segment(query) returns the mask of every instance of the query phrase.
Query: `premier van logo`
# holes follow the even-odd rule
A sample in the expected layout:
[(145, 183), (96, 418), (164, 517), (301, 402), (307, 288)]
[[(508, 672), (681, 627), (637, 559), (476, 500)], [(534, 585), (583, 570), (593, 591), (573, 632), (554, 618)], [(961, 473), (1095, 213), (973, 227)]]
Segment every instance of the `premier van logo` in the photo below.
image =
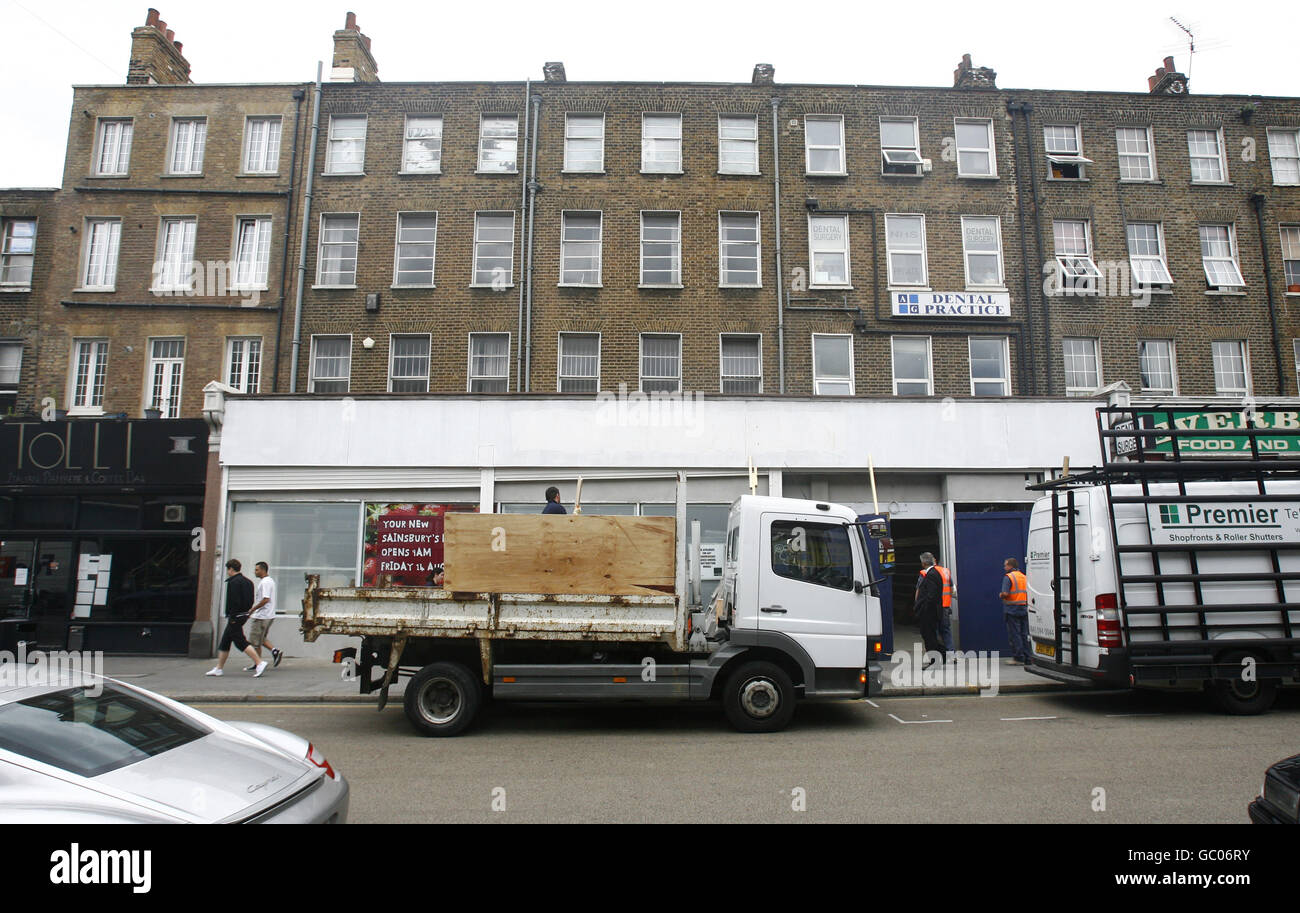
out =
[(1181, 544), (1254, 543), (1263, 544), (1300, 543), (1300, 502), (1211, 502), (1207, 503), (1159, 504), (1149, 506), (1149, 517), (1153, 543)]
[(131, 885), (134, 894), (148, 893), (151, 889), (151, 850), (105, 850), (81, 849), (79, 843), (71, 843), (69, 850), (57, 850), (50, 855), (52, 865), (49, 876), (51, 883), (67, 885), (86, 884), (108, 884)]

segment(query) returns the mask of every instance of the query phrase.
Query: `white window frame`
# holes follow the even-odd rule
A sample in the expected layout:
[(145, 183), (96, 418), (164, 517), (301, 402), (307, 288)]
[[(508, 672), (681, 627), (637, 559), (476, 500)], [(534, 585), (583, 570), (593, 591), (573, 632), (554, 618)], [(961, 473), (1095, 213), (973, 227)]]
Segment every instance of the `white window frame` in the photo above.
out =
[[(357, 175), (364, 174), (367, 135), (368, 131), (368, 117), (364, 114), (331, 114), (328, 129), (325, 168), (324, 173), (330, 175)], [(360, 121), (361, 128), (360, 137), (336, 137), (336, 127), (346, 121)], [(345, 160), (344, 150), (355, 147), (360, 151), (356, 163), (340, 159), (341, 154)]]
[[(476, 174), (518, 174), (519, 120), (518, 115), (506, 114), (485, 114), (480, 114), (480, 122), (477, 167)], [(508, 160), (498, 152), (498, 157), (489, 156), (487, 146), (490, 141), (496, 141), (503, 150), (505, 142), (513, 143), (513, 152)], [(488, 122), (513, 123), (514, 130), (513, 134), (503, 133), (491, 135), (487, 134)]]
[[(681, 113), (665, 112), (642, 112), (642, 135), (641, 174), (682, 174), (684, 169), (683, 152), (683, 117)], [(646, 130), (652, 119), (657, 119), (665, 123), (676, 122), (676, 136), (666, 135), (649, 135)], [(661, 159), (661, 148), (670, 152), (674, 150), (675, 142), (675, 159)], [(665, 167), (671, 163), (675, 167)], [(666, 144), (660, 148), (660, 143)]]
[[(99, 176), (125, 176), (129, 174), (131, 150), (133, 138), (133, 117), (104, 117), (98, 119), (96, 129), (96, 139), (92, 164), (92, 174)], [(110, 133), (117, 133), (112, 139), (110, 145)], [(110, 130), (110, 125), (116, 126), (116, 130)], [(106, 153), (110, 160), (106, 162)]]
[[(250, 394), (258, 393), (263, 372), (262, 368), (263, 336), (234, 336), (226, 338), (225, 355), (223, 366), (223, 376), (224, 382), (241, 393)], [(235, 366), (236, 356), (239, 360), (237, 374)], [(255, 364), (255, 369), (249, 367)]]
[[(750, 114), (718, 114), (718, 174), (756, 175), (760, 173), (760, 167), (758, 141), (758, 116)], [(741, 121), (752, 127), (752, 136), (729, 136), (725, 134), (726, 129), (737, 130)], [(729, 157), (725, 152), (743, 149), (753, 152), (751, 156), (742, 159)], [(730, 163), (741, 162), (739, 166)], [(724, 124), (731, 121), (730, 125)]]
[[(1062, 342), (1062, 347), (1065, 387), (1067, 396), (1091, 396), (1104, 385), (1102, 370), (1102, 362), (1100, 348), (1100, 340), (1095, 337), (1063, 337)], [(1085, 342), (1091, 344), (1093, 364), (1096, 377), (1096, 385), (1087, 387), (1077, 385), (1071, 386), (1070, 381), (1070, 367), (1071, 354), (1068, 350), (1067, 344), (1072, 342)]]
[[(683, 338), (681, 333), (657, 333), (642, 333), (638, 334), (639, 352), (638, 359), (639, 391), (643, 393), (658, 392), (680, 393), (683, 389)], [(648, 336), (658, 339), (676, 339), (676, 375), (646, 375), (646, 358), (645, 345)], [(668, 391), (646, 391), (646, 379), (656, 381), (668, 379), (675, 376), (676, 384), (675, 389)], [(668, 356), (649, 356), (655, 358), (663, 358)]]
[[(167, 159), (167, 173), (171, 175), (202, 176), (208, 123), (207, 116), (181, 116), (172, 118)], [(183, 133), (191, 133), (182, 146)]]
[[(396, 213), (392, 288), (436, 288), (438, 215), (437, 211), (403, 211)], [(428, 282), (401, 282), (403, 253), (403, 246), (419, 246), (429, 244), (434, 249), (429, 259)], [(431, 241), (403, 240), (404, 218), (410, 216), (433, 217), (433, 237)], [(422, 229), (411, 227), (417, 231)], [(425, 259), (421, 257), (413, 259)]]
[[(1064, 293), (1068, 288), (1071, 294), (1095, 294), (1097, 290), (1097, 280), (1101, 278), (1101, 273), (1093, 258), (1090, 219), (1057, 219), (1052, 222), (1053, 230), (1054, 255), (1057, 265), (1058, 288)], [(1062, 251), (1061, 234), (1056, 227), (1065, 225), (1082, 226), (1083, 251)], [(1072, 234), (1070, 240), (1078, 236)]]
[[(308, 393), (324, 392), (334, 394), (350, 392), (352, 334), (315, 334), (311, 335)], [(345, 355), (340, 357), (346, 360), (347, 374), (334, 376), (321, 377), (317, 375), (317, 364), (319, 357), (318, 348), (318, 340), (337, 340), (347, 339), (347, 350)], [(340, 391), (320, 391), (316, 389), (318, 383), (337, 383), (341, 381), (344, 385), (344, 389)]]
[[(474, 393), (508, 393), (510, 389), (510, 368), (511, 334), (507, 332), (473, 332), (468, 334), (467, 351), (468, 358), (467, 365), (467, 392)], [(504, 374), (490, 374), (475, 375), (474, 370), (474, 344), (477, 337), (504, 337), (506, 341), (504, 363), (505, 367)], [(505, 380), (504, 390), (496, 391), (474, 390), (475, 381), (497, 381)], [(498, 356), (481, 355), (482, 358)]]
[[(80, 290), (109, 291), (115, 290), (116, 273), (118, 262), (122, 221), (119, 217), (87, 217), (85, 221), (82, 261), (80, 271), (81, 283)], [(102, 259), (96, 257), (96, 242), (101, 239), (100, 226), (106, 227), (107, 237), (102, 239), (107, 246)], [(93, 283), (91, 279), (102, 279)], [(97, 263), (102, 263), (102, 267), (97, 267)]]
[[(193, 291), (194, 272), (193, 267), (197, 233), (197, 216), (164, 216), (159, 219), (156, 253), (151, 290), (157, 292), (172, 292)], [(180, 230), (178, 239), (173, 234), (173, 228)], [(176, 242), (180, 245), (179, 250), (175, 246)]]
[[(1212, 366), (1215, 384), (1216, 396), (1250, 396), (1253, 390), (1248, 339), (1233, 339), (1231, 340), (1212, 340), (1211, 345)], [(1237, 352), (1233, 354), (1241, 357), (1244, 387), (1225, 387), (1221, 385), (1220, 359), (1216, 350), (1220, 345), (1233, 345), (1237, 347)]]
[[(1194, 128), (1187, 131), (1190, 179), (1193, 184), (1226, 184), (1230, 182), (1223, 130), (1219, 128)], [(1210, 154), (1197, 151), (1193, 144), (1200, 137), (1194, 138), (1197, 134), (1213, 136), (1214, 142), (1214, 153)], [(1211, 163), (1218, 167), (1219, 177), (1215, 178), (1197, 177), (1198, 162)]]
[[(603, 212), (596, 210), (562, 210), (561, 215), (560, 272), (558, 285), (562, 287), (585, 287), (598, 288), (603, 287)], [(569, 271), (567, 265), (571, 258), (582, 259), (585, 255), (572, 253), (569, 246), (588, 245), (595, 243), (595, 274), (594, 281), (567, 281), (566, 276)], [(568, 237), (571, 226), (569, 221), (572, 216), (596, 217), (596, 237), (594, 241), (587, 239), (577, 239)], [(578, 269), (573, 272), (586, 272)]]
[[(1245, 283), (1240, 270), (1236, 237), (1235, 223), (1207, 223), (1198, 225), (1198, 236), (1202, 253), (1203, 268), (1208, 288), (1214, 290), (1240, 291), (1244, 289)], [(1208, 256), (1205, 252), (1206, 239), (1204, 233), (1206, 229), (1224, 229), (1227, 237), (1228, 256)], [(1215, 282), (1215, 274), (1211, 271), (1215, 266), (1227, 270), (1228, 282)]]
[[(885, 234), (887, 257), (887, 284), (889, 288), (910, 289), (924, 289), (928, 287), (928, 260), (925, 215), (920, 213), (886, 213), (885, 218)], [(891, 243), (890, 234), (890, 219), (920, 219), (920, 231), (921, 235), (919, 251), (911, 249), (895, 249)], [(915, 283), (895, 281), (894, 254), (915, 256), (919, 253), (921, 262), (921, 277), (919, 282)]]
[[(843, 176), (847, 174), (847, 156), (844, 119), (843, 115), (809, 114), (804, 116), (805, 162), (805, 173), (809, 176)], [(839, 138), (837, 144), (812, 144), (807, 124), (811, 121), (833, 123), (838, 125)], [(834, 149), (839, 157), (839, 170), (814, 170), (812, 166), (812, 152)]]
[[(852, 334), (829, 334), (813, 333), (811, 337), (810, 351), (811, 355), (813, 380), (813, 395), (818, 396), (825, 395), (848, 396), (856, 396), (855, 373), (854, 342)], [(840, 339), (847, 340), (848, 346), (848, 376), (819, 374), (817, 363), (817, 344), (819, 339)], [(842, 384), (847, 382), (849, 389), (847, 393), (821, 393), (822, 384)]]
[[(640, 263), (639, 288), (682, 288), (682, 253), (681, 212), (666, 210), (641, 210), (640, 215)], [(672, 244), (672, 252), (669, 256), (670, 263), (671, 281), (651, 283), (646, 281), (647, 244)], [(674, 216), (676, 220), (676, 229), (675, 236), (666, 240), (658, 239), (649, 240), (646, 236), (646, 216)], [(653, 272), (663, 272), (661, 269)]]
[[(320, 214), (319, 218), (316, 283), (313, 288), (355, 288), (360, 242), (360, 212), (325, 212)], [(340, 278), (350, 276), (351, 282), (325, 282), (324, 266), (326, 262), (325, 251), (327, 245), (345, 250), (350, 245), (352, 249), (350, 257), (345, 256), (337, 258), (338, 263), (351, 259), (353, 265), (350, 273), (341, 270), (336, 273)], [(344, 217), (351, 217), (356, 238), (351, 241), (326, 241), (326, 219), (338, 220)], [(348, 229), (337, 226), (329, 230), (338, 231)]]
[[(1300, 186), (1300, 127), (1272, 127), (1267, 129), (1267, 137), (1272, 177), (1275, 186)], [(1290, 149), (1284, 149), (1280, 147), (1284, 137), (1290, 140)], [(1279, 163), (1284, 164), (1284, 171), (1294, 174), (1279, 173)]]
[[(1126, 250), (1128, 251), (1132, 281), (1135, 287), (1151, 287), (1155, 288), (1171, 286), (1173, 281), (1168, 268), (1162, 222), (1129, 222), (1125, 224)], [(1132, 239), (1129, 233), (1129, 228), (1140, 225), (1154, 225), (1156, 229), (1156, 240), (1159, 248), (1158, 255), (1145, 254), (1137, 255), (1132, 252)], [(1155, 282), (1144, 282), (1138, 277), (1144, 272), (1139, 268), (1138, 263), (1148, 263), (1160, 273)]]
[[(108, 338), (73, 338), (70, 362), (68, 388), (69, 415), (95, 415), (103, 413), (103, 398), (106, 386), (106, 377), (110, 346)], [(84, 393), (81, 382), (83, 361), (83, 354), (88, 356), (86, 363)]]
[[(235, 221), (233, 289), (242, 290), (264, 290), (268, 288), (273, 219), (269, 216), (237, 216)], [(251, 234), (252, 251), (249, 255), (250, 229)]]
[[(604, 157), (605, 145), (605, 115), (601, 113), (565, 112), (564, 173), (582, 173), (601, 174), (605, 173)], [(599, 151), (593, 167), (576, 167), (577, 163), (574, 159), (572, 143), (590, 143), (594, 140)], [(598, 136), (575, 136), (572, 132), (574, 121), (599, 121)]]
[[(153, 408), (160, 409), (162, 419), (180, 418), (183, 398), (184, 366), (186, 346), (185, 337), (151, 337), (147, 340), (148, 352), (145, 375), (145, 387), (142, 410)], [(159, 345), (177, 348), (177, 354), (159, 354)]]
[(1280, 224), (1279, 229), (1283, 270), (1283, 281), (1288, 295), (1300, 294), (1300, 224)]
[[(963, 254), (966, 284), (968, 289), (1005, 289), (1005, 266), (1001, 236), (1000, 216), (976, 215), (962, 215), (961, 219)], [(968, 220), (992, 221), (997, 244), (995, 252), (972, 250), (967, 247), (967, 236), (966, 225)], [(996, 256), (998, 277), (994, 283), (975, 283), (971, 277), (971, 255), (989, 257), (991, 253)]]
[[(282, 136), (282, 120), (281, 116), (259, 115), (249, 115), (245, 120), (242, 166), (242, 174), (271, 175), (278, 174), (280, 151)], [(254, 137), (253, 124), (263, 125), (262, 137)], [(263, 165), (259, 168), (253, 166), (258, 160)]]
[[(994, 120), (987, 118), (954, 118), (954, 146), (958, 169), (958, 177), (970, 177), (986, 179), (998, 177)], [(986, 128), (987, 147), (962, 146), (957, 138), (960, 126), (971, 126), (979, 124)], [(985, 172), (963, 170), (963, 153), (988, 154), (989, 170)]]
[[(431, 333), (389, 333), (387, 393), (428, 393), (430, 388), (430, 371), (432, 363), (432, 352)], [(412, 374), (399, 376), (395, 374), (396, 361), (400, 357), (406, 359), (424, 357), (424, 372), (423, 376)], [(406, 354), (399, 356), (395, 353), (398, 340), (421, 339), (425, 342), (423, 356)], [(394, 391), (394, 382), (423, 381), (423, 389)]]
[[(932, 341), (930, 336), (899, 334), (890, 337), (891, 359), (891, 373), (893, 392), (894, 396), (933, 396), (933, 388)], [(897, 344), (901, 341), (923, 341), (925, 346), (925, 374), (924, 378), (909, 377), (900, 379), (898, 372), (898, 359)], [(925, 393), (899, 393), (900, 383), (909, 384), (920, 383), (923, 379), (925, 386)]]
[[(849, 222), (847, 215), (829, 215), (808, 213), (809, 270), (809, 288), (852, 288)], [(842, 253), (844, 258), (844, 283), (818, 282), (817, 257), (819, 253), (832, 255)], [(818, 221), (837, 221), (842, 225), (843, 237), (843, 247), (818, 246), (819, 242), (814, 236), (813, 224)]]
[(8, 339), (0, 339), (0, 395), (13, 395), (17, 393), (21, 381), (22, 371), (23, 351), (24, 347), (22, 340)]
[[(601, 333), (595, 332), (560, 331), (557, 335), (556, 390), (561, 393), (586, 393), (599, 392), (601, 371)], [(596, 344), (594, 375), (565, 374), (565, 340), (572, 337), (577, 338), (594, 339)], [(594, 381), (595, 389), (590, 391), (564, 389), (566, 381)], [(574, 357), (583, 358), (589, 357), (580, 355)]]
[[(754, 395), (763, 393), (763, 374), (762, 333), (719, 333), (719, 392), (723, 394), (746, 395)], [(752, 340), (756, 348), (755, 355), (757, 374), (747, 374), (727, 373), (727, 357), (725, 353), (725, 345), (728, 340)], [(726, 389), (728, 381), (738, 381), (744, 383), (757, 381), (758, 389), (753, 391), (739, 391)], [(748, 359), (749, 355), (743, 356)]]
[[(1011, 383), (1009, 357), (1009, 338), (1005, 336), (968, 336), (968, 362), (970, 377), (970, 391), (972, 396), (991, 397), (1006, 397), (1011, 395)], [(998, 344), (1000, 361), (1000, 376), (996, 378), (976, 378), (974, 371), (974, 361), (972, 347), (976, 342), (992, 342)], [(1002, 392), (997, 394), (979, 393), (975, 390), (978, 384), (995, 384), (1002, 384)]]
[[(440, 174), (443, 136), (443, 114), (407, 114), (404, 119), (402, 153), (402, 157), (399, 174)], [(418, 148), (424, 143), (435, 138), (437, 139), (436, 157), (433, 157), (431, 167), (412, 167), (412, 159), (411, 152), (413, 148)], [(411, 135), (412, 121), (428, 121), (436, 124), (436, 131), (427, 137)]]
[[(1086, 167), (1095, 163), (1082, 154), (1081, 126), (1077, 124), (1047, 124), (1043, 126), (1044, 136), (1044, 147), (1048, 170), (1047, 179), (1057, 181), (1087, 181)], [(1048, 131), (1071, 131), (1073, 138), (1073, 151), (1059, 147), (1054, 150), (1058, 136)], [(1077, 168), (1077, 174), (1073, 177), (1057, 172), (1057, 167), (1064, 168), (1072, 167)]]
[[(34, 272), (34, 262), (38, 229), (37, 218), (7, 217), (0, 220), (0, 285), (9, 291), (25, 289), (30, 289)], [(14, 227), (20, 224), (31, 226), (30, 234), (17, 235)], [(25, 277), (20, 279), (13, 278), (16, 274)]]
[[(917, 117), (903, 117), (881, 116), (878, 120), (881, 155), (881, 174), (891, 176), (920, 176), (923, 172), (923, 159), (920, 154), (919, 133), (919, 123)], [(912, 143), (907, 146), (885, 144), (885, 124), (909, 124), (912, 131)]]
[[(718, 214), (719, 272), (719, 288), (762, 288), (761, 214), (755, 211), (721, 210)], [(729, 248), (752, 246), (754, 250), (754, 282), (728, 282)], [(725, 233), (725, 225), (726, 217), (747, 217), (752, 226), (754, 234), (754, 241), (740, 241), (728, 240)], [(731, 272), (750, 272), (747, 270), (731, 270)]]
[[(473, 243), (472, 281), (470, 287), (487, 288), (508, 288), (514, 285), (513, 269), (514, 255), (516, 215), (515, 210), (485, 210), (475, 212)], [(489, 255), (480, 253), (480, 245), (507, 243), (499, 240), (486, 240), (481, 237), (482, 230), (488, 226), (481, 224), (481, 217), (502, 217), (508, 214), (510, 218), (509, 249), (510, 268), (507, 274), (507, 281), (503, 284), (497, 283), (490, 277), (486, 283), (479, 280), (479, 273), (486, 272), (491, 276), (491, 269), (485, 270), (480, 267), (480, 259)], [(492, 255), (489, 259), (502, 260), (501, 255)]]
[[(1176, 341), (1167, 337), (1159, 339), (1140, 339), (1138, 347), (1138, 376), (1141, 392), (1145, 394), (1149, 393), (1155, 395), (1174, 396), (1178, 395), (1178, 379), (1176, 355)], [(1151, 344), (1163, 344), (1166, 349), (1165, 355), (1156, 357), (1167, 357), (1170, 385), (1166, 387), (1148, 385), (1143, 375), (1144, 371), (1143, 366), (1144, 348)]]
[[(1158, 181), (1152, 129), (1149, 125), (1145, 126), (1122, 125), (1115, 128), (1116, 145), (1118, 158), (1119, 180), (1125, 182), (1152, 183)], [(1127, 131), (1139, 131), (1145, 140), (1146, 152), (1125, 151), (1122, 135)], [(1140, 159), (1145, 161), (1148, 175), (1144, 177), (1125, 176), (1126, 160)], [(1132, 171), (1131, 163), (1128, 170)]]

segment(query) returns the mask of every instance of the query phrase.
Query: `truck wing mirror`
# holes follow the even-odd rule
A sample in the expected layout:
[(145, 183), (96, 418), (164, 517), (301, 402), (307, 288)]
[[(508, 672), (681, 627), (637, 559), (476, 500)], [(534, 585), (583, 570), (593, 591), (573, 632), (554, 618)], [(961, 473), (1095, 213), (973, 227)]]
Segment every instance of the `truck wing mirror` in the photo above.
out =
[(869, 538), (876, 540), (888, 538), (889, 533), (889, 529), (887, 521), (883, 519), (875, 519), (867, 521), (866, 525)]

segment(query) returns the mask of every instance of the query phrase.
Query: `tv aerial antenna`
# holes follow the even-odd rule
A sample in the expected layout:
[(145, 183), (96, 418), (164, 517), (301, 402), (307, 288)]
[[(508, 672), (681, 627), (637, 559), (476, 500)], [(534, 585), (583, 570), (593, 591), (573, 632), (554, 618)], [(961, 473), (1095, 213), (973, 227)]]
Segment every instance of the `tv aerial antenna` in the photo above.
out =
[(1195, 51), (1195, 38), (1190, 28), (1189, 28), (1174, 17), (1170, 15), (1169, 20), (1188, 36), (1189, 44), (1189, 52), (1188, 65), (1186, 77), (1186, 82), (1190, 87), (1190, 80), (1192, 69), (1192, 62)]

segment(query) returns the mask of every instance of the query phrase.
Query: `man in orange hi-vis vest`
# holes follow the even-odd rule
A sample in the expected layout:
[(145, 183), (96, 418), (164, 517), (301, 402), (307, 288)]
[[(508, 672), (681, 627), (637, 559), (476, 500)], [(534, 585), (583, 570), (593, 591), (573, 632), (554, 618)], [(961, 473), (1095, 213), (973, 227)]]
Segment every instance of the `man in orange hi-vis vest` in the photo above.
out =
[(1009, 558), (1004, 561), (1005, 572), (1000, 596), (1004, 604), (1004, 619), (1013, 656), (1007, 663), (1030, 665), (1032, 661), (1032, 647), (1029, 639), (1027, 618), (1028, 598), (1027, 578), (1019, 569), (1017, 559)]
[[(937, 564), (932, 565), (939, 574), (942, 580), (941, 610), (939, 614), (938, 625), (938, 633), (947, 655), (952, 655), (954, 648), (951, 626), (952, 612), (951, 608), (953, 595), (955, 590), (952, 580), (952, 575), (950, 570)], [(925, 575), (927, 570), (922, 567), (918, 579), (918, 588)]]

